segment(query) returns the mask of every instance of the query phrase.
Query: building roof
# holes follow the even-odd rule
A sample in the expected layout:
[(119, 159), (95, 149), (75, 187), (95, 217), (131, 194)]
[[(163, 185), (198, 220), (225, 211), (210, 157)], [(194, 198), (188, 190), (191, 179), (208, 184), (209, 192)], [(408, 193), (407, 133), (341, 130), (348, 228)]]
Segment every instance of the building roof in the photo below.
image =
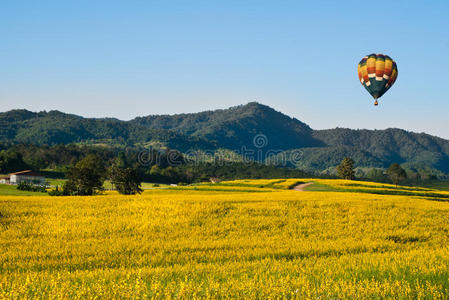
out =
[(0, 176), (0, 180), (3, 179), (10, 179), (10, 176), (8, 175), (6, 176)]
[(41, 174), (33, 171), (31, 170), (25, 170), (23, 171), (16, 172), (14, 173), (10, 173), (9, 176), (14, 175), (23, 175), (30, 176), (43, 177), (45, 176)]

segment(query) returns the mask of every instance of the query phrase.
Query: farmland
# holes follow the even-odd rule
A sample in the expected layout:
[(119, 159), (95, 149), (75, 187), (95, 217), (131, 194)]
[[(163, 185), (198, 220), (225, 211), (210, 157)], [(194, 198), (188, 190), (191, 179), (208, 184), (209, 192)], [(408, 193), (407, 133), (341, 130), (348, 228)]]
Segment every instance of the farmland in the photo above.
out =
[[(399, 187), (391, 185), (356, 181), (305, 179), (271, 180), (245, 180), (181, 187), (154, 188), (136, 196), (124, 196), (111, 192), (89, 197), (65, 197), (0, 195), (0, 298), (118, 298), (196, 298), (224, 296), (246, 298), (284, 297), (289, 298), (376, 298), (383, 297), (406, 298), (448, 298), (449, 291), (449, 192), (423, 188)], [(304, 192), (288, 190), (296, 183), (310, 181), (317, 182)]]

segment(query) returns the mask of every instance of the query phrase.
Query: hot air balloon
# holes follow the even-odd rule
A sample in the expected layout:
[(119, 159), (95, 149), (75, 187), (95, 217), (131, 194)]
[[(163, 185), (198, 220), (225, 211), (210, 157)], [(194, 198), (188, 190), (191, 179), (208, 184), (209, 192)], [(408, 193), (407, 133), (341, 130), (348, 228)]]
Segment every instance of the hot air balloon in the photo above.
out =
[(387, 55), (379, 54), (371, 54), (365, 57), (358, 63), (358, 73), (359, 79), (362, 84), (375, 100), (374, 105), (378, 105), (377, 99), (381, 97), (395, 83), (398, 73), (396, 62)]

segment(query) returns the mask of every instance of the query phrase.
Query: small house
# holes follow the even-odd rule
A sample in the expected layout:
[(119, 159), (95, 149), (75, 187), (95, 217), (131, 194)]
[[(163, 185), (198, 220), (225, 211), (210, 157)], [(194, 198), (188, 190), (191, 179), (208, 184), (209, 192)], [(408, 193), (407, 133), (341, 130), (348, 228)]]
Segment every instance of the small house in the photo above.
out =
[(33, 184), (41, 185), (45, 185), (46, 181), (46, 179), (44, 175), (38, 173), (31, 170), (24, 170), (26, 171), (22, 171), (14, 173), (9, 174), (9, 184), (18, 184), (21, 182), (25, 182)]
[(10, 176), (1, 176), (0, 179), (0, 184), (10, 184)]

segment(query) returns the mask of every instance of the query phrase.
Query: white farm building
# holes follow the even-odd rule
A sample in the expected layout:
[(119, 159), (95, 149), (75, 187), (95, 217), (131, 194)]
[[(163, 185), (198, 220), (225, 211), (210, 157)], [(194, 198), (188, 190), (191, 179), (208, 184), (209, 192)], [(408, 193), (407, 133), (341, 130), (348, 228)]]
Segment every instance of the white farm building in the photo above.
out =
[(26, 171), (23, 171), (12, 173), (5, 177), (0, 178), (0, 183), (7, 184), (18, 184), (21, 182), (25, 182), (40, 185), (45, 185), (46, 181), (46, 180), (45, 176), (33, 171), (29, 170), (24, 170)]

